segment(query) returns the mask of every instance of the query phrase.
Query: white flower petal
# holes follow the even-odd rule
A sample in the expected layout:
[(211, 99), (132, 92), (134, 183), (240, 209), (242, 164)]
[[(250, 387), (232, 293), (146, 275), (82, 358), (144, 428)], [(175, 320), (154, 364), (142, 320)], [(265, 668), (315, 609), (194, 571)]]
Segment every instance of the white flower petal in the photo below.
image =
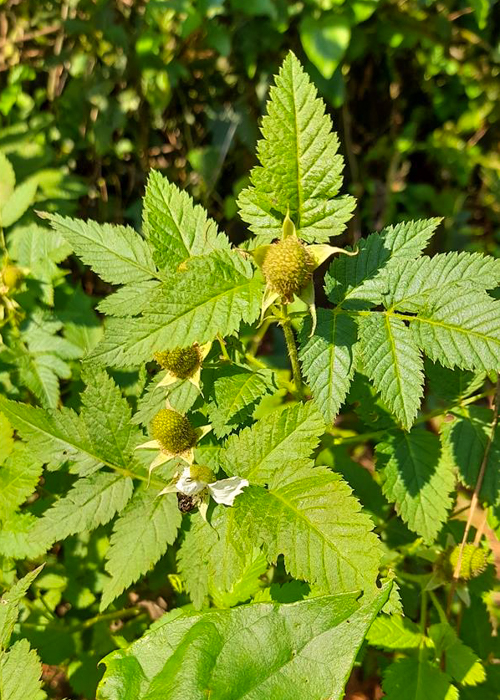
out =
[(245, 487), (249, 485), (248, 480), (235, 476), (234, 477), (223, 479), (208, 485), (208, 488), (213, 498), (217, 503), (232, 506), (237, 495), (241, 494)]
[(181, 493), (185, 495), (190, 496), (194, 495), (200, 492), (208, 486), (205, 482), (195, 480), (191, 478), (190, 473), (190, 468), (186, 467), (183, 471), (176, 485), (176, 490)]

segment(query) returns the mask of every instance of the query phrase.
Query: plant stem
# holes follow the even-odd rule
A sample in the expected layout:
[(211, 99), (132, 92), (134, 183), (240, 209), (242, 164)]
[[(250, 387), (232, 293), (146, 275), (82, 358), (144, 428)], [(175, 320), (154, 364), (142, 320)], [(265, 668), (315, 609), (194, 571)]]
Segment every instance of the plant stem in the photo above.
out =
[(281, 322), (283, 329), (288, 352), (292, 368), (293, 377), (297, 393), (300, 400), (304, 400), (302, 379), (298, 355), (297, 347), (291, 323), (285, 303), (281, 307), (283, 320)]

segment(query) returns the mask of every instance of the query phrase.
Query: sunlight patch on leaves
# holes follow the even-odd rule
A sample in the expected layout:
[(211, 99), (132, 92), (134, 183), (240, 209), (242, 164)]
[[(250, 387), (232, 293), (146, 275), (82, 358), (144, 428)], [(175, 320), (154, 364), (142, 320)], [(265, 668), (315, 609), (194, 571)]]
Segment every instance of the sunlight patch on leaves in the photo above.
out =
[(382, 685), (386, 700), (432, 700), (458, 700), (459, 696), (458, 690), (451, 685), (449, 677), (438, 668), (425, 659), (410, 658), (399, 660), (387, 667)]

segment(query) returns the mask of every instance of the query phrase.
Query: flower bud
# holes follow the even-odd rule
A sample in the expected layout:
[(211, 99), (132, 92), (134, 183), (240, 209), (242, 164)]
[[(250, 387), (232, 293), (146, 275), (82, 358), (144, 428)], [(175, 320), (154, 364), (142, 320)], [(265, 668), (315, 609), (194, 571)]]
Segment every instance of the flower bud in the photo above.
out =
[(151, 432), (154, 439), (157, 440), (163, 450), (168, 453), (179, 454), (191, 448), (196, 444), (197, 438), (195, 430), (187, 418), (179, 413), (171, 409), (162, 409), (155, 416), (151, 424)]
[(190, 470), (190, 475), (191, 479), (208, 484), (213, 483), (216, 479), (215, 473), (207, 466), (195, 465), (191, 465)]
[[(463, 580), (469, 580), (478, 576), (487, 568), (487, 554), (484, 549), (477, 547), (473, 544), (466, 544), (463, 549), (460, 568), (459, 578)], [(449, 567), (452, 575), (457, 565), (461, 548), (458, 544), (451, 552), (448, 559)]]
[(154, 353), (154, 358), (159, 365), (170, 372), (177, 378), (184, 379), (192, 376), (200, 364), (200, 354), (196, 346), (191, 346), (186, 348), (180, 348)]
[(293, 296), (302, 290), (312, 278), (312, 274), (314, 267), (314, 260), (306, 248), (295, 235), (290, 235), (285, 238), (269, 246), (262, 265), (263, 274), (270, 288), (281, 296), (284, 302), (293, 302)]

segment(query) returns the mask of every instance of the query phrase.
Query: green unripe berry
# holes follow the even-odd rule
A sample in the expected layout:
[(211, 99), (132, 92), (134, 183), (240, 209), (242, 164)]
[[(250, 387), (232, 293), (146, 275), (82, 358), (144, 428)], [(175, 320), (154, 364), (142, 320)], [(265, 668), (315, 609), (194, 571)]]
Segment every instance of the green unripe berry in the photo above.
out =
[(200, 364), (200, 355), (198, 350), (194, 345), (186, 348), (178, 348), (154, 353), (154, 358), (161, 367), (169, 371), (176, 377), (183, 379), (191, 377), (198, 368)]
[(191, 448), (196, 444), (197, 438), (195, 430), (187, 418), (179, 413), (171, 409), (162, 409), (155, 416), (151, 424), (151, 433), (153, 438), (157, 440), (164, 451), (175, 454), (179, 454)]
[(196, 465), (191, 465), (190, 470), (190, 475), (193, 480), (202, 482), (208, 484), (212, 483), (216, 480), (215, 474), (210, 468), (206, 466)]
[(22, 271), (17, 267), (13, 265), (8, 265), (2, 269), (1, 275), (3, 282), (7, 288), (11, 290), (17, 287), (19, 283), (23, 276)]
[[(484, 549), (476, 547), (474, 544), (466, 544), (463, 549), (462, 559), (461, 560), (459, 578), (463, 580), (469, 580), (478, 576), (487, 568), (487, 554)], [(454, 572), (458, 562), (461, 546), (456, 546), (449, 555), (449, 565), (452, 574)]]
[(306, 248), (295, 235), (291, 235), (269, 246), (262, 265), (262, 270), (267, 283), (272, 290), (280, 295), (285, 302), (293, 302), (293, 296), (302, 290), (312, 278), (314, 262)]

